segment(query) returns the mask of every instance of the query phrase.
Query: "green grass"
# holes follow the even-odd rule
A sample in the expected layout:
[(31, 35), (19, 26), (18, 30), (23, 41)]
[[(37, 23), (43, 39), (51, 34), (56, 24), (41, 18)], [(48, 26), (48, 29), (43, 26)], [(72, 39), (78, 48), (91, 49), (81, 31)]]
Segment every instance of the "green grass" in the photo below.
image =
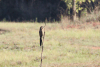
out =
[[(91, 28), (81, 29), (73, 29), (75, 28), (69, 29), (63, 29), (61, 23), (47, 23), (46, 30), (46, 32), (44, 44), (43, 61), (43, 67), (79, 67), (83, 67), (100, 66), (100, 49), (98, 49), (100, 47), (100, 29), (94, 29), (90, 27)], [(39, 23), (0, 23), (0, 29), (8, 30), (10, 31), (3, 34), (0, 34), (0, 67), (39, 67), (40, 63), (41, 55), (41, 49), (39, 45), (39, 27), (45, 24)], [(94, 46), (98, 48), (96, 49), (93, 49)], [(66, 26), (66, 24), (63, 25)]]

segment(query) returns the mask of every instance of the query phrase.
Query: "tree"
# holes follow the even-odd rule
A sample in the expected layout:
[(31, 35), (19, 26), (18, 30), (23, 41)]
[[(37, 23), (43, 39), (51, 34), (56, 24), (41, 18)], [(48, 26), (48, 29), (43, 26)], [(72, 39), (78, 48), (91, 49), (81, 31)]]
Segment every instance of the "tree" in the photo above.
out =
[(73, 13), (72, 20), (75, 21), (76, 19), (76, 0), (72, 0), (72, 5)]

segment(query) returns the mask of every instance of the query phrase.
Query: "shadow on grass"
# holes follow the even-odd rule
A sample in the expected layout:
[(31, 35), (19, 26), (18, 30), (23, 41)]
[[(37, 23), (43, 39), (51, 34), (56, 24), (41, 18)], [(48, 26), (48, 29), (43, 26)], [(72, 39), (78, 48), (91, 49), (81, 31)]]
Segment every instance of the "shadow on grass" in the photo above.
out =
[(1, 29), (0, 30), (0, 35), (3, 34), (7, 33), (5, 32), (11, 32), (9, 30)]

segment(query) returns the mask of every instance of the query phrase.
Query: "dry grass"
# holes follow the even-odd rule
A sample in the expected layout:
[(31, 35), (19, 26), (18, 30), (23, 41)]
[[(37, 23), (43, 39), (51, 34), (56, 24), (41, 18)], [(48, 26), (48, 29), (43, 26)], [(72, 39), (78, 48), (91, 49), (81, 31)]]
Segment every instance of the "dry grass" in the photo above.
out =
[(90, 13), (92, 14), (85, 14), (87, 15), (83, 17), (79, 20), (82, 22), (99, 22), (100, 20), (100, 7), (96, 7), (94, 11), (92, 12)]
[[(43, 60), (43, 67), (78, 67), (76, 66), (84, 67), (82, 66), (89, 67), (93, 66), (95, 67), (99, 67), (100, 65), (100, 48), (99, 50), (100, 44), (100, 31), (99, 24), (97, 24), (95, 25), (99, 27), (98, 28), (94, 28), (96, 27), (92, 24), (94, 23), (89, 23), (88, 26), (85, 22), (85, 24), (79, 24), (73, 25), (75, 24), (57, 23), (47, 23), (46, 29), (46, 33), (44, 45)], [(41, 24), (37, 23), (0, 23), (0, 29), (8, 30), (10, 31), (3, 34), (0, 34), (0, 67), (39, 67), (40, 63), (41, 51), (41, 49), (39, 45), (39, 35), (38, 31), (40, 26), (45, 24), (39, 23)]]

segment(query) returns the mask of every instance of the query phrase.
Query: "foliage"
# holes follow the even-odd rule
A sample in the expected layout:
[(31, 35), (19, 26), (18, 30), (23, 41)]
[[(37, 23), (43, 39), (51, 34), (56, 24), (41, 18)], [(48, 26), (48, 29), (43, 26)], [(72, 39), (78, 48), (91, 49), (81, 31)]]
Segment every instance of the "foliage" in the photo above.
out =
[[(42, 21), (42, 22), (45, 21), (47, 19), (47, 21), (60, 21), (62, 17), (62, 14), (63, 16), (67, 16), (71, 18), (72, 15), (73, 15), (73, 10), (72, 10), (72, 0), (63, 0), (63, 1), (62, 0), (23, 0), (22, 2), (21, 0), (2, 0), (0, 1), (0, 22), (2, 19), (3, 21), (6, 20), (6, 21), (20, 21), (21, 22), (21, 21), (39, 21), (40, 22)], [(93, 4), (92, 3), (94, 2), (94, 4), (96, 4), (97, 5), (97, 3), (99, 0), (92, 0), (93, 2), (91, 3), (91, 0), (88, 0), (88, 3), (86, 3), (86, 0), (76, 0), (76, 12), (78, 17), (81, 17), (83, 14), (80, 13), (87, 13), (88, 12), (88, 13), (91, 13), (94, 10), (95, 6), (92, 6)], [(95, 3), (95, 1), (97, 2)], [(100, 3), (100, 2), (99, 3)]]
[[(83, 7), (80, 7), (79, 4), (83, 4), (81, 3), (87, 1), (85, 0), (76, 0), (76, 11), (78, 14), (78, 11), (83, 9)], [(67, 6), (68, 6), (68, 9), (72, 8), (72, 0), (62, 0), (65, 1)], [(88, 1), (90, 4), (91, 2), (91, 0), (89, 0)], [(93, 2), (96, 0), (92, 0)]]

